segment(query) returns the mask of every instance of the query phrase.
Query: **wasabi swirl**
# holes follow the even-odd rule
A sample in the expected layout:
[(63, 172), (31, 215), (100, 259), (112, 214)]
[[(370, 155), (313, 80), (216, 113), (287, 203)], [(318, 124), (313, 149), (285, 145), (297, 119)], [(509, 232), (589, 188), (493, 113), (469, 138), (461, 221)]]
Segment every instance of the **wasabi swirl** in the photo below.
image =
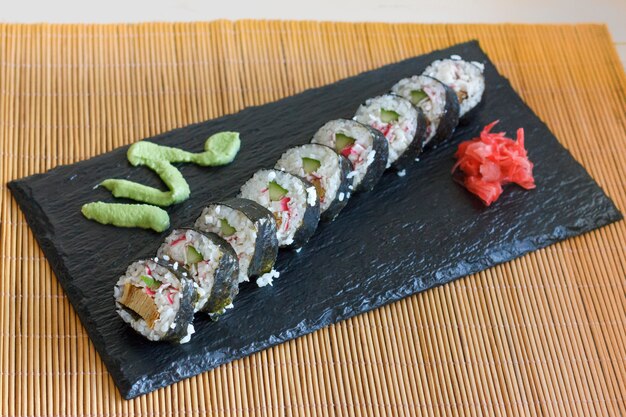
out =
[(100, 185), (106, 188), (116, 197), (130, 199), (148, 204), (164, 207), (184, 201), (190, 197), (190, 187), (180, 172), (172, 163), (190, 162), (202, 166), (216, 166), (225, 165), (233, 161), (240, 148), (240, 141), (238, 132), (220, 132), (209, 137), (205, 143), (204, 152), (194, 153), (145, 141), (135, 143), (128, 149), (127, 157), (132, 166), (145, 166), (153, 170), (167, 186), (168, 191), (164, 191), (131, 181), (120, 179), (106, 179)]
[(240, 148), (241, 144), (238, 132), (219, 132), (209, 137), (205, 142), (203, 153), (194, 153), (145, 141), (141, 141), (131, 145), (127, 152), (127, 157), (132, 166), (146, 166), (155, 172), (167, 187), (167, 191), (122, 179), (106, 179), (100, 185), (110, 191), (114, 197), (131, 199), (146, 204), (116, 204), (100, 202), (89, 203), (82, 206), (81, 211), (85, 217), (103, 224), (109, 224), (121, 227), (136, 227), (150, 229), (161, 232), (169, 228), (169, 217), (167, 212), (155, 206), (165, 207), (187, 200), (190, 195), (190, 187), (180, 171), (171, 163), (194, 163), (201, 166), (219, 166), (228, 164), (234, 160)]
[(83, 205), (81, 209), (82, 214), (88, 219), (96, 221), (102, 224), (109, 224), (120, 227), (137, 227), (147, 229), (151, 229), (157, 232), (161, 232), (167, 230), (170, 225), (168, 213), (164, 210), (154, 206), (142, 204), (120, 204), (100, 202), (91, 202)]

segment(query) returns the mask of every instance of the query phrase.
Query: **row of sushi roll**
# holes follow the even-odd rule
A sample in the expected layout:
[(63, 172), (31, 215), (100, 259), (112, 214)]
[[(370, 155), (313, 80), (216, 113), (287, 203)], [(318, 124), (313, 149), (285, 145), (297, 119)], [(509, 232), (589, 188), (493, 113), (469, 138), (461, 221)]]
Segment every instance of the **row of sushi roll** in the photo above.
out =
[(366, 100), (357, 110), (353, 120), (342, 119), (329, 121), (316, 132), (309, 144), (293, 147), (284, 153), (273, 168), (259, 170), (241, 188), (238, 196), (225, 201), (211, 203), (204, 209), (191, 229), (174, 229), (165, 239), (154, 258), (133, 262), (116, 284), (114, 294), (118, 314), (135, 330), (149, 340), (168, 340), (183, 343), (189, 340), (193, 331), (193, 317), (196, 312), (204, 312), (216, 318), (231, 306), (241, 283), (256, 277), (259, 285), (269, 282), (280, 274), (273, 269), (279, 248), (300, 249), (314, 233), (320, 221), (332, 221), (345, 206), (352, 193), (372, 191), (386, 169), (393, 166), (400, 173), (416, 162), (423, 151), (433, 148), (450, 138), (459, 122), (468, 119), (481, 102), (485, 86), (482, 63), (463, 61), (458, 55), (431, 63), (422, 74), (401, 80), (394, 85), (389, 93)]

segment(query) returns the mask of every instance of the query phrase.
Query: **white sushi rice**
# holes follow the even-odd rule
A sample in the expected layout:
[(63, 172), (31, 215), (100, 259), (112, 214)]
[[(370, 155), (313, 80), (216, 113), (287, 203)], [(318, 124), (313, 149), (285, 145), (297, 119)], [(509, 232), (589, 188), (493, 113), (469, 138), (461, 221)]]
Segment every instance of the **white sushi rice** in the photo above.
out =
[[(257, 229), (253, 222), (241, 212), (224, 205), (214, 204), (205, 208), (200, 216), (197, 220), (194, 227), (205, 232), (212, 232), (219, 235), (231, 244), (237, 255), (239, 260), (239, 283), (249, 281), (248, 270), (251, 261), (254, 254), (257, 235)], [(224, 236), (222, 232), (222, 219), (235, 229), (235, 233), (230, 236)]]
[[(196, 287), (198, 294), (198, 299), (195, 306), (195, 311), (201, 310), (209, 299), (215, 280), (215, 273), (218, 267), (223, 254), (221, 248), (210, 240), (207, 236), (190, 229), (177, 229), (167, 236), (165, 241), (157, 251), (157, 256), (185, 266), (190, 273)], [(202, 262), (190, 263), (188, 259), (188, 247), (192, 246), (203, 258)]]
[[(276, 164), (276, 168), (292, 174), (305, 178), (311, 183), (318, 187), (320, 200), (320, 211), (322, 213), (328, 209), (334, 200), (341, 183), (341, 157), (329, 147), (316, 144), (308, 144), (292, 148), (283, 153), (281, 157)], [(315, 171), (311, 173), (305, 172), (302, 158), (308, 158), (316, 160), (320, 162), (320, 167)], [(315, 195), (312, 200), (315, 204)], [(311, 205), (311, 200), (307, 201)]]
[[(293, 243), (295, 234), (302, 225), (304, 214), (307, 208), (311, 190), (307, 191), (302, 181), (291, 174), (277, 170), (259, 170), (241, 187), (239, 197), (249, 199), (255, 201), (272, 212), (277, 224), (277, 238), (280, 246), (287, 246)], [(274, 201), (270, 200), (269, 185), (270, 181), (274, 181), (283, 188), (287, 190), (287, 194), (280, 201)]]
[(189, 342), (191, 339), (191, 335), (195, 333), (195, 329), (193, 325), (188, 323), (186, 335), (181, 339), (179, 343), (182, 344)]
[(273, 286), (273, 280), (274, 278), (278, 278), (280, 276), (280, 272), (274, 269), (271, 270), (271, 271), (260, 276), (256, 281), (258, 287), (264, 287), (268, 285)]
[(401, 80), (392, 87), (392, 92), (412, 101), (412, 97), (411, 93), (415, 91), (422, 91), (428, 96), (417, 103), (413, 103), (423, 111), (428, 123), (424, 144), (430, 142), (436, 134), (438, 127), (445, 112), (446, 100), (446, 91), (444, 86), (438, 81), (429, 76), (420, 75), (407, 78)]
[(329, 121), (316, 132), (311, 142), (328, 146), (337, 150), (336, 141), (336, 134), (342, 134), (355, 140), (353, 146), (342, 154), (348, 158), (352, 164), (354, 170), (346, 176), (353, 179), (353, 184), (355, 188), (359, 185), (367, 173), (369, 167), (375, 159), (376, 153), (374, 146), (372, 134), (367, 127), (353, 120), (338, 119)]
[[(126, 273), (117, 282), (114, 288), (114, 296), (118, 314), (135, 330), (150, 340), (155, 341), (161, 340), (170, 330), (176, 327), (176, 316), (180, 306), (182, 294), (180, 280), (171, 271), (151, 260), (134, 262), (128, 267)], [(159, 316), (151, 328), (143, 318), (130, 313), (127, 308), (119, 302), (123, 294), (124, 288), (127, 282), (149, 293), (154, 292), (153, 297)], [(150, 289), (147, 284), (140, 277), (147, 276), (159, 282), (160, 286), (155, 289)], [(193, 333), (193, 325), (191, 327)], [(180, 343), (184, 343), (181, 339)]]
[(317, 202), (317, 192), (315, 186), (311, 186), (306, 189), (307, 197), (307, 204), (310, 206), (314, 206)]
[(461, 117), (480, 103), (485, 87), (485, 80), (483, 74), (484, 68), (484, 64), (474, 61), (470, 62), (462, 60), (460, 57), (456, 56), (452, 59), (436, 60), (424, 70), (423, 75), (434, 77), (450, 87), (456, 92), (460, 103), (460, 115)]
[[(371, 98), (358, 108), (354, 120), (369, 125), (383, 133), (387, 139), (389, 144), (389, 155), (387, 168), (403, 154), (413, 141), (418, 127), (418, 111), (413, 106), (411, 102), (399, 96), (390, 94)], [(382, 121), (381, 116), (381, 110), (392, 111), (398, 113), (399, 117), (397, 121), (387, 122)]]

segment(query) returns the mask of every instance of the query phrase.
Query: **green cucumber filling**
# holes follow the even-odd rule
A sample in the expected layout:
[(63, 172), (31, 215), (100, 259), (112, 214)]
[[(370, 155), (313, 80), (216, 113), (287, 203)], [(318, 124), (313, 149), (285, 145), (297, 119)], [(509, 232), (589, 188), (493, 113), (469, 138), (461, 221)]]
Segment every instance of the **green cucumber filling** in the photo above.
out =
[(187, 246), (186, 250), (186, 254), (187, 264), (190, 265), (200, 262), (204, 260), (203, 256), (197, 251), (195, 247), (191, 246)]
[(221, 219), (220, 222), (221, 229), (222, 235), (223, 237), (227, 237), (231, 236), (236, 233), (236, 229), (230, 225), (226, 219)]
[(424, 91), (420, 90), (414, 90), (410, 92), (411, 102), (415, 105), (419, 104), (422, 101), (427, 98), (428, 98), (428, 96)]
[(341, 133), (336, 133), (335, 136), (335, 146), (337, 151), (340, 152), (344, 150), (346, 148), (351, 146), (355, 143), (355, 139)]
[(303, 157), (302, 160), (302, 165), (305, 172), (305, 173), (309, 174), (314, 172), (318, 170), (319, 169), (321, 165), (320, 161), (312, 158)]
[(271, 181), (268, 185), (269, 194), (271, 202), (272, 201), (278, 201), (280, 200), (287, 194), (288, 190), (284, 188), (274, 181)]
[(141, 279), (149, 288), (154, 290), (159, 288), (161, 284), (159, 281), (157, 281), (153, 278), (146, 275), (141, 275), (140, 277)]
[(380, 117), (382, 122), (385, 123), (390, 123), (396, 121), (398, 121), (400, 116), (396, 111), (383, 109), (381, 107), (380, 113)]

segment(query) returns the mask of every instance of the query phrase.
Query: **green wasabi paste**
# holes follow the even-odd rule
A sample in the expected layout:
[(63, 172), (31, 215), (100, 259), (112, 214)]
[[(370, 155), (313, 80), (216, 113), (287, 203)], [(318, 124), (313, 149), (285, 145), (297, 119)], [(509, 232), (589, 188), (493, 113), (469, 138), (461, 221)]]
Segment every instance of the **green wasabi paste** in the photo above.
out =
[(131, 181), (119, 179), (108, 179), (99, 184), (108, 189), (115, 197), (122, 198), (127, 198), (146, 203), (159, 206), (167, 206), (184, 201), (190, 196), (190, 189), (186, 181), (178, 169), (177, 169), (167, 161), (159, 160), (145, 160), (142, 164), (152, 169), (168, 187), (169, 191), (163, 191), (156, 188), (144, 185)]
[(81, 211), (86, 218), (104, 224), (109, 224), (120, 227), (137, 227), (147, 229), (152, 229), (157, 232), (162, 232), (168, 229), (170, 224), (168, 213), (162, 209), (154, 206), (142, 204), (118, 204), (99, 202), (92, 202), (82, 206)]
[(167, 161), (174, 163), (190, 162), (202, 166), (216, 166), (225, 165), (233, 161), (240, 148), (239, 132), (220, 132), (213, 135), (206, 140), (204, 147), (204, 152), (198, 153), (192, 153), (179, 149), (155, 144), (151, 142), (143, 141), (138, 142), (132, 145), (127, 152), (127, 156), (132, 165), (136, 166), (145, 164), (145, 160), (156, 160)]
[(107, 179), (100, 184), (111, 192), (116, 197), (131, 199), (148, 204), (112, 204), (100, 202), (86, 204), (80, 209), (86, 218), (105, 224), (110, 224), (121, 227), (137, 227), (151, 229), (160, 232), (169, 229), (169, 217), (166, 211), (154, 206), (167, 206), (181, 202), (189, 198), (190, 192), (189, 186), (179, 170), (172, 163), (190, 162), (203, 166), (216, 166), (225, 165), (233, 161), (240, 148), (239, 132), (221, 132), (213, 135), (207, 139), (204, 145), (204, 152), (194, 153), (175, 148), (158, 145), (150, 142), (142, 141), (134, 144), (128, 149), (127, 157), (132, 166), (146, 166), (155, 172), (169, 189), (165, 191), (123, 179)]
[(146, 166), (153, 170), (168, 187), (168, 191), (164, 191), (127, 180), (115, 179), (107, 179), (100, 184), (111, 192), (115, 197), (126, 198), (145, 203), (160, 206), (167, 206), (182, 202), (190, 196), (190, 188), (180, 172), (172, 163), (191, 162), (203, 166), (218, 166), (227, 164), (233, 161), (240, 148), (240, 141), (238, 132), (220, 132), (209, 137), (205, 143), (204, 152), (200, 153), (192, 153), (180, 149), (163, 146), (144, 141), (133, 144), (127, 152), (128, 159), (133, 166)]

